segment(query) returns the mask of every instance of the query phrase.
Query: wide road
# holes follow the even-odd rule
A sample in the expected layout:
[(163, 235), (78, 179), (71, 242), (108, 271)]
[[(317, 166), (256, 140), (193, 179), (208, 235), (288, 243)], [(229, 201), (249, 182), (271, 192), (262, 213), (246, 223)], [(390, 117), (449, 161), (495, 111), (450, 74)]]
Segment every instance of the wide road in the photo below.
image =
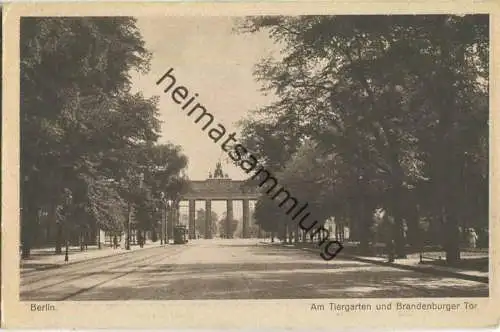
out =
[(310, 298), (458, 297), (488, 296), (488, 284), (452, 278), (445, 278), (422, 273), (336, 258), (328, 263), (315, 254), (293, 249), (286, 249), (259, 243), (259, 240), (235, 240), (215, 239), (211, 240), (195, 240), (186, 245), (172, 245), (136, 251), (115, 257), (101, 258), (65, 266), (60, 268), (23, 274), (21, 278), (21, 300), (171, 300), (216, 299), (277, 299)]

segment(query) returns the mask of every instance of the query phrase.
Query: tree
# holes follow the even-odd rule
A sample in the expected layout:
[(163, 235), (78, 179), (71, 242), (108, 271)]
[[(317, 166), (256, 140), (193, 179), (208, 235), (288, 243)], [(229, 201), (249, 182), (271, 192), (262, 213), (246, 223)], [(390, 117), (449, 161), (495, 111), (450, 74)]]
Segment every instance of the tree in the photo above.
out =
[[(118, 181), (123, 177), (117, 169), (127, 169), (127, 159), (121, 159), (121, 167), (107, 168), (108, 158), (144, 142), (153, 141), (158, 137), (159, 124), (157, 113), (156, 99), (145, 99), (141, 94), (129, 94), (131, 70), (144, 71), (148, 69), (150, 54), (145, 50), (143, 41), (132, 18), (121, 17), (117, 18), (24, 18), (21, 23), (21, 155), (22, 229), (23, 257), (29, 256), (38, 208), (45, 205), (56, 207), (61, 204), (63, 188), (67, 187), (73, 192), (91, 192), (90, 186), (103, 178)], [(94, 196), (84, 194), (75, 199), (75, 204), (93, 206), (96, 202), (87, 201)]]
[(165, 199), (175, 199), (179, 197), (187, 191), (187, 181), (182, 174), (188, 162), (187, 158), (182, 152), (181, 147), (172, 145), (172, 144), (151, 145), (147, 145), (139, 148), (136, 155), (137, 161), (137, 166), (141, 171), (144, 177), (144, 188), (141, 195), (138, 196), (135, 207), (141, 220), (140, 226), (143, 231), (149, 230), (153, 231), (156, 227), (157, 220), (161, 218), (161, 211), (164, 207)]
[[(466, 218), (467, 212), (462, 207), (465, 201), (472, 201), (472, 209), (482, 216), (487, 214), (485, 173), (487, 124), (488, 48), (488, 18), (484, 15), (451, 16), (447, 15), (414, 16), (343, 16), (249, 17), (238, 27), (242, 32), (268, 31), (270, 38), (282, 47), (282, 59), (266, 59), (258, 65), (255, 75), (263, 84), (263, 89), (278, 96), (277, 101), (255, 113), (258, 118), (246, 124), (246, 128), (265, 128), (288, 118), (297, 119), (291, 132), (299, 133), (295, 151), (306, 136), (321, 145), (321, 153), (333, 154), (349, 170), (340, 176), (346, 191), (333, 189), (336, 199), (347, 206), (354, 231), (367, 244), (374, 208), (381, 207), (393, 217), (397, 255), (404, 256), (405, 241), (402, 224), (418, 225), (419, 214), (426, 214), (445, 224), (449, 241), (445, 244), (448, 262), (459, 259), (457, 228), (458, 220)], [(268, 135), (259, 135), (259, 147), (268, 143), (281, 151), (261, 159), (279, 159), (288, 148), (282, 148)], [(473, 200), (471, 193), (481, 198)], [(419, 232), (413, 227), (411, 234)]]
[(282, 226), (286, 222), (284, 213), (280, 209), (275, 202), (270, 197), (266, 196), (262, 196), (257, 202), (255, 206), (254, 213), (254, 217), (256, 221), (256, 224), (260, 226), (265, 232), (271, 232), (273, 240), (277, 232), (279, 232)]
[[(221, 237), (226, 238), (233, 238), (238, 226), (238, 220), (235, 219), (227, 220), (227, 216), (225, 212), (224, 212), (222, 217), (219, 219), (218, 224), (218, 229)], [(229, 225), (229, 230), (228, 228)]]

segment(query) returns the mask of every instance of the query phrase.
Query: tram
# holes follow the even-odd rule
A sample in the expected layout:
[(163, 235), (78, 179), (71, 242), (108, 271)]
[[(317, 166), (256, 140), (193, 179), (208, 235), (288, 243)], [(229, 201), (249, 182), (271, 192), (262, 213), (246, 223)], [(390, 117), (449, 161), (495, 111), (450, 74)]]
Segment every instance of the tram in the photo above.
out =
[(186, 244), (188, 241), (187, 237), (188, 231), (186, 226), (184, 225), (179, 225), (174, 227), (174, 244)]

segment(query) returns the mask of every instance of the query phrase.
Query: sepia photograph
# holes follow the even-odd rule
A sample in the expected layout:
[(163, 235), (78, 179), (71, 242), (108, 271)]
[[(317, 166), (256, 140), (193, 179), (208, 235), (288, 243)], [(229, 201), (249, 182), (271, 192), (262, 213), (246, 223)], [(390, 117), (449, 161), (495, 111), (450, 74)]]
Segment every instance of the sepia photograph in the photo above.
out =
[[(21, 18), (21, 31), (21, 300), (221, 299), (351, 297), (441, 297), (488, 296), (488, 15), (394, 15), (390, 16), (354, 16), (250, 17), (238, 20), (225, 17), (156, 19), (124, 17)], [(334, 260), (326, 261), (311, 252), (333, 253), (343, 247)], [(309, 205), (298, 214), (301, 201)], [(338, 242), (328, 247), (330, 238)]]
[(60, 310), (64, 304), (140, 301), (207, 303), (234, 300), (309, 300), (304, 306), (308, 312), (329, 311), (330, 315), (382, 311), (431, 311), (436, 315), (473, 311), (478, 305), (461, 300), (490, 299), (492, 282), (490, 196), (490, 13), (387, 14), (247, 14), (243, 15), (20, 15), (18, 21), (19, 143), (18, 298), (34, 314)]

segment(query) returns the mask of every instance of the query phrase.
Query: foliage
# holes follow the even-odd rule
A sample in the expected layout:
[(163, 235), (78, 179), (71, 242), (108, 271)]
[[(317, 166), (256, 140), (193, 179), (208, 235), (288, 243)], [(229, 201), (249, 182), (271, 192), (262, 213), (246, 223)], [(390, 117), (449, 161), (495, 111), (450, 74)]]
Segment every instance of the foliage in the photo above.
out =
[[(196, 213), (195, 226), (197, 233), (203, 236), (205, 235), (206, 219), (206, 212), (203, 208), (199, 208)], [(217, 225), (218, 217), (216, 212), (212, 211), (211, 212), (211, 234), (215, 234), (217, 230)]]
[[(263, 59), (254, 73), (266, 92), (275, 94), (278, 100), (256, 112), (243, 124), (246, 140), (258, 153), (268, 154), (261, 159), (279, 167), (285, 182), (316, 204), (315, 210), (349, 218), (354, 233), (358, 233), (362, 242), (367, 245), (374, 209), (383, 208), (395, 219), (395, 237), (400, 254), (404, 247), (403, 224), (417, 225), (418, 214), (445, 223), (451, 240), (446, 243), (448, 260), (457, 259), (458, 246), (455, 235), (458, 224), (472, 218), (477, 225), (487, 222), (488, 151), (488, 55), (489, 43), (487, 15), (426, 15), (394, 16), (341, 16), (249, 17), (239, 25), (240, 32), (267, 31), (270, 38), (282, 47), (282, 57), (278, 59)], [(257, 221), (266, 229), (275, 229), (276, 216), (264, 197), (256, 212)], [(275, 125), (284, 123), (290, 128), (285, 134), (273, 132)], [(315, 148), (308, 146), (308, 139), (315, 143)], [(276, 142), (282, 134), (284, 142)]]
[(131, 94), (131, 71), (147, 72), (151, 55), (147, 50), (133, 18), (127, 17), (49, 18), (33, 17), (21, 19), (21, 170), (22, 180), (21, 187), (23, 215), (22, 227), (24, 256), (29, 253), (30, 233), (34, 232), (35, 212), (42, 206), (57, 206), (61, 204), (63, 192), (70, 191), (73, 196), (73, 218), (69, 219), (80, 229), (93, 224), (105, 230), (121, 231), (128, 219), (128, 207), (135, 207), (135, 215), (142, 228), (151, 228), (156, 218), (153, 214), (158, 187), (173, 197), (186, 188), (180, 172), (188, 163), (179, 148), (171, 145), (154, 145), (159, 136), (158, 97), (146, 98), (140, 93)]
[[(228, 221), (226, 213), (223, 213), (222, 217), (219, 219), (218, 224), (218, 230), (221, 237), (229, 238), (233, 238), (238, 227), (238, 220), (234, 218)], [(228, 228), (227, 226), (229, 226), (229, 230)]]

